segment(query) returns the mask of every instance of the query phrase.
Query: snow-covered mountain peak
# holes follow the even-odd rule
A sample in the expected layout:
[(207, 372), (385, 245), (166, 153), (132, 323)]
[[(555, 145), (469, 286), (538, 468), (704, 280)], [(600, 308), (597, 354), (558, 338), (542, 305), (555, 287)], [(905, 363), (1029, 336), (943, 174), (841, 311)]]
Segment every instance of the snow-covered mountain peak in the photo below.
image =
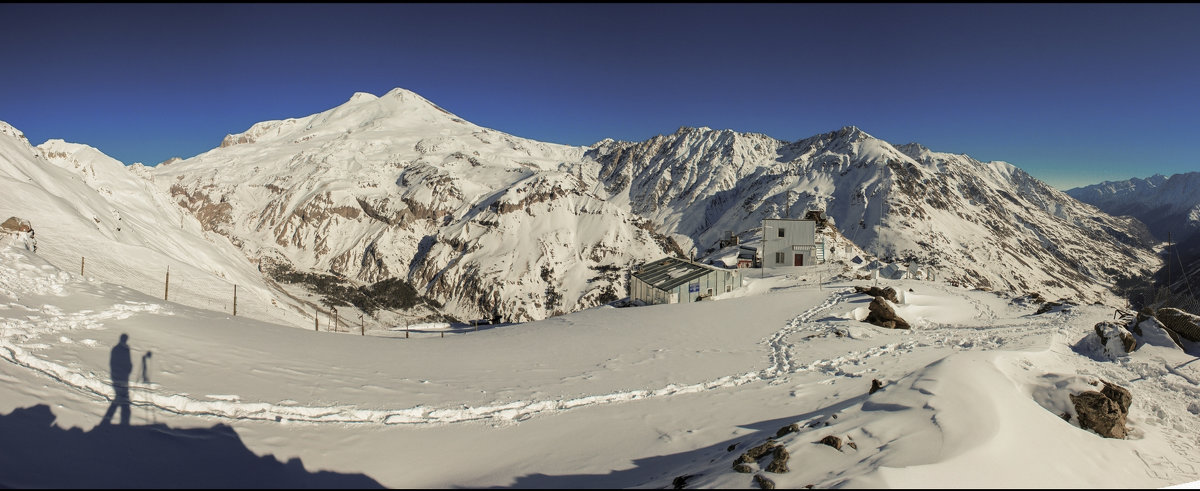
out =
[(379, 98), (373, 94), (365, 92), (355, 92), (348, 101), (348, 103), (362, 102), (373, 101)]
[(244, 132), (227, 135), (222, 142), (220, 148), (259, 142), (276, 141), (295, 143), (316, 139), (343, 138), (348, 134), (364, 131), (393, 131), (418, 132), (467, 133), (483, 130), (416, 94), (405, 89), (395, 88), (380, 98), (365, 92), (355, 93), (347, 102), (328, 110), (305, 117), (257, 122)]

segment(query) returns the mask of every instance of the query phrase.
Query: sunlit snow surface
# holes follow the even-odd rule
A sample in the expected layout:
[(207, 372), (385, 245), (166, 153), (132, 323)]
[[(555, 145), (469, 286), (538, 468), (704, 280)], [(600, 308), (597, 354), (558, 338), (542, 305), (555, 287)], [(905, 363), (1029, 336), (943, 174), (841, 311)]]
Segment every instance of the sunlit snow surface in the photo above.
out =
[[(815, 268), (786, 268), (763, 279), (747, 273), (748, 287), (711, 302), (621, 309), (602, 307), (538, 322), (467, 331), (420, 329), (406, 337), (305, 331), (183, 306), (60, 270), (6, 236), (0, 259), (0, 429), (52, 412), (54, 426), (24, 426), (0, 448), (0, 484), (9, 487), (160, 485), (169, 464), (179, 486), (210, 481), (187, 481), (186, 470), (201, 471), (213, 441), (232, 441), (294, 473), (274, 484), (355, 487), (371, 481), (387, 487), (666, 487), (687, 474), (687, 487), (753, 487), (752, 475), (732, 471), (733, 459), (793, 422), (804, 428), (777, 439), (791, 454), (790, 473), (760, 472), (781, 487), (1159, 487), (1200, 480), (1200, 370), (1194, 345), (1186, 352), (1159, 342), (1112, 360), (1090, 334), (1095, 323), (1113, 317), (1109, 306), (1081, 306), (1034, 316), (1036, 307), (991, 293), (914, 280), (879, 280), (905, 293), (897, 309), (916, 329), (894, 332), (856, 321), (854, 312), (870, 300), (842, 283), (817, 283), (828, 272)], [(1104, 439), (1059, 418), (1070, 410), (1067, 393), (1086, 389), (1099, 378), (1128, 387), (1133, 395), (1129, 440)], [(97, 426), (113, 395), (109, 374), (109, 350), (127, 333), (132, 357), (132, 426)], [(96, 455), (68, 460), (57, 458), (74, 446), (63, 435), (173, 452), (182, 458), (155, 466)], [(857, 444), (840, 450), (814, 443), (829, 434)], [(251, 479), (256, 467), (232, 467), (223, 477)], [(867, 396), (871, 378), (885, 382), (884, 390)], [(135, 437), (151, 429), (163, 437)]]

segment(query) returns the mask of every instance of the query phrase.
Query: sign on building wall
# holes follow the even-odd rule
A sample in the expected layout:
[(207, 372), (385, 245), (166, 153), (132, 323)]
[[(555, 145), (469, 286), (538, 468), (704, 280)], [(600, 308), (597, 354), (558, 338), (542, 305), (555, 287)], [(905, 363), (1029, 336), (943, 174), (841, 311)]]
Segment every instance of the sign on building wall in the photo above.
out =
[(697, 283), (693, 283), (689, 284), (689, 293), (698, 293), (700, 290), (700, 285), (697, 281)]

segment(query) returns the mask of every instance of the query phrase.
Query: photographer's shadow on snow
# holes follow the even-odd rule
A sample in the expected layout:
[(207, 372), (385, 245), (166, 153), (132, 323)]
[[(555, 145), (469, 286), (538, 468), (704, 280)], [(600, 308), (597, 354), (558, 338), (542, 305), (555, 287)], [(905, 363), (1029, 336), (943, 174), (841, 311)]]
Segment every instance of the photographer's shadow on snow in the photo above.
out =
[(102, 424), (87, 432), (79, 428), (64, 429), (54, 424), (56, 417), (47, 404), (15, 409), (7, 415), (0, 415), (0, 432), (5, 443), (0, 448), (0, 488), (20, 489), (25, 488), (383, 488), (378, 482), (363, 474), (341, 474), (327, 471), (309, 472), (298, 457), (282, 463), (272, 455), (258, 456), (247, 448), (233, 428), (220, 423), (209, 428), (172, 428), (164, 424), (120, 426)]
[(128, 334), (123, 333), (120, 337), (118, 344), (113, 347), (110, 354), (110, 367), (111, 381), (114, 392), (114, 397), (102, 420), (100, 425), (109, 425), (116, 410), (120, 409), (120, 424), (127, 427), (130, 423), (131, 411), (129, 393), (129, 381), (133, 366), (129, 347), (127, 343), (129, 338)]

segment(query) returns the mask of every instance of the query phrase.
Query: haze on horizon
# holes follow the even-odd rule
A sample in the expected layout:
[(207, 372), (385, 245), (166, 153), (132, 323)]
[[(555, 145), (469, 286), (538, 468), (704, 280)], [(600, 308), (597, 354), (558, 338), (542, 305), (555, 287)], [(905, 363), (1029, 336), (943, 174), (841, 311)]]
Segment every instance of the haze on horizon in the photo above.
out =
[(23, 131), (34, 144), (53, 138), (91, 145), (125, 163), (154, 164), (175, 156), (190, 157), (216, 147), (226, 134), (242, 132), (255, 122), (305, 116), (337, 106), (359, 91), (380, 95), (396, 87), (408, 89), (476, 124), (530, 139), (587, 146), (604, 138), (642, 140), (689, 125), (765, 134), (789, 141), (851, 125), (896, 145), (916, 141), (935, 150), (1010, 162), (1060, 190), (1110, 180), (1198, 170), (1190, 145), (1198, 125), (1195, 59), (1200, 55), (1200, 5), (1113, 5), (1109, 4), (1003, 5), (655, 4), (651, 5), (329, 4), (4, 4), (0, 41), (10, 48), (0, 104), (0, 119)]

